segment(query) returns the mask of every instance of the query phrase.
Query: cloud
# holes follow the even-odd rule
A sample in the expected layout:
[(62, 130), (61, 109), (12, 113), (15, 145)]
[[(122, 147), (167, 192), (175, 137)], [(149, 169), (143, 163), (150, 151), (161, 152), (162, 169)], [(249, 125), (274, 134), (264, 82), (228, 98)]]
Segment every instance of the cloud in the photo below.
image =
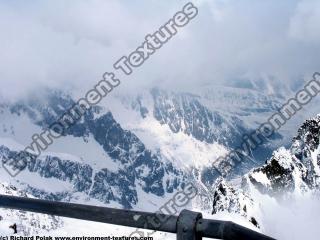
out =
[(309, 1), (304, 0), (299, 3), (295, 12), (293, 16), (290, 21), (290, 26), (289, 30), (290, 36), (296, 39), (309, 44), (313, 44), (318, 45), (320, 38), (319, 26), (320, 18), (320, 2), (316, 0), (307, 0)]
[[(310, 76), (315, 71), (319, 70), (319, 41), (315, 41), (319, 35), (312, 30), (317, 27), (318, 11), (314, 9), (319, 3), (312, 1), (285, 0), (280, 2), (275, 0), (266, 1), (248, 0), (215, 0), (194, 0), (199, 9), (199, 15), (175, 36), (170, 42), (148, 59), (149, 60), (129, 77), (123, 77), (121, 88), (136, 92), (139, 88), (161, 85), (173, 88), (192, 87), (207, 84), (230, 84), (232, 80), (245, 78), (252, 82), (252, 86), (260, 86), (263, 80), (265, 86), (282, 84), (286, 87), (297, 81), (297, 77), (305, 75)], [(115, 0), (41, 1), (35, 0), (27, 2), (15, 0), (13, 1), (0, 1), (0, 79), (1, 83), (0, 94), (7, 96), (20, 96), (41, 86), (88, 89), (100, 79), (103, 72), (112, 70), (112, 65), (122, 56), (130, 53), (144, 41), (144, 36), (155, 31), (183, 7), (186, 1), (135, 1)], [(306, 19), (305, 12), (314, 14)]]
[(304, 196), (304, 197), (284, 202), (280, 205), (272, 201), (264, 202), (264, 210), (263, 223), (265, 232), (269, 235), (277, 239), (288, 240), (315, 239), (319, 236), (320, 232), (318, 225), (320, 219), (319, 218), (320, 205), (317, 197), (310, 197)]

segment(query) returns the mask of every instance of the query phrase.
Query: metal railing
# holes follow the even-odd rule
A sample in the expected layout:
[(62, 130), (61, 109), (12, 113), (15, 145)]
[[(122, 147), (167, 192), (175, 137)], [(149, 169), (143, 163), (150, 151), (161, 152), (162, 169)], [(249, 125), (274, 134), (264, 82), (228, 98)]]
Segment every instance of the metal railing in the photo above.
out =
[[(27, 198), (0, 195), (0, 207), (52, 215), (99, 222), (136, 228), (140, 228), (177, 234), (177, 240), (199, 240), (204, 237), (217, 239), (232, 240), (272, 240), (273, 238), (266, 236), (262, 234), (228, 221), (221, 221), (217, 220), (203, 219), (201, 213), (184, 210), (177, 216), (152, 213), (135, 211), (101, 207), (78, 204), (51, 201)], [(149, 219), (161, 219), (166, 219), (160, 224), (153, 224)]]

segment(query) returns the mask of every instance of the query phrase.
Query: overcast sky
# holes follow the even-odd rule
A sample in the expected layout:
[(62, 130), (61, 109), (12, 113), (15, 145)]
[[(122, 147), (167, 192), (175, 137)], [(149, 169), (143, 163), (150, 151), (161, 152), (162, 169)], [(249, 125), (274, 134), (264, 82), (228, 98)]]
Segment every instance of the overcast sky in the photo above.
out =
[[(190, 86), (208, 84), (217, 84), (230, 85), (244, 79), (250, 80), (253, 86), (264, 78), (264, 83), (281, 84), (287, 86), (293, 86), (304, 77), (311, 76), (313, 72), (320, 71), (320, 30), (320, 0), (194, 0), (193, 2), (199, 9), (199, 15), (178, 33), (170, 42), (157, 52), (142, 66), (131, 75), (121, 79), (123, 87), (132, 91), (142, 87), (172, 85), (173, 89)], [(157, 0), (81, 0), (67, 1), (63, 0), (33, 1), (0, 0), (0, 94), (15, 97), (41, 86), (59, 87), (90, 88), (100, 79), (103, 72), (112, 70), (112, 66), (115, 61), (134, 50), (144, 41), (144, 36), (155, 31), (181, 9), (187, 1)]]

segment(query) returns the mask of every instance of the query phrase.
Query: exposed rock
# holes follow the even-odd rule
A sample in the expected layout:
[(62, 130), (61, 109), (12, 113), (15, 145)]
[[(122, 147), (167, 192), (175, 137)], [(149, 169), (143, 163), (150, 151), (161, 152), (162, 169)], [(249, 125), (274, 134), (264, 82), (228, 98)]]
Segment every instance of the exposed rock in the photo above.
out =
[(225, 212), (238, 214), (244, 217), (249, 221), (255, 226), (259, 229), (259, 223), (258, 223), (254, 212), (258, 207), (251, 197), (244, 192), (240, 189), (237, 189), (226, 182), (222, 177), (216, 180), (213, 188), (214, 190), (213, 197), (214, 195), (213, 202), (213, 209), (212, 214), (215, 214), (219, 212)]

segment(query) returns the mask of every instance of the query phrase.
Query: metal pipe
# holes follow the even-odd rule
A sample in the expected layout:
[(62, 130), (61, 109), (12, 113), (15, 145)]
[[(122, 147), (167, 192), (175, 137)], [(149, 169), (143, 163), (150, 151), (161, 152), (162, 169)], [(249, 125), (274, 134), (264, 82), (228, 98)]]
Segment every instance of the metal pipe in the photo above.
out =
[[(176, 233), (176, 228), (177, 216), (159, 214), (143, 212), (109, 208), (105, 207), (90, 206), (86, 205), (51, 201), (18, 197), (10, 196), (0, 195), (0, 207), (14, 209), (59, 216), (92, 221), (137, 228), (142, 228), (151, 230), (155, 230), (172, 233)], [(163, 221), (158, 220), (163, 218)]]
[(197, 227), (197, 231), (202, 233), (203, 238), (204, 237), (220, 239), (229, 240), (276, 240), (273, 238), (269, 237), (257, 232), (234, 223), (230, 221), (225, 221), (213, 220), (203, 219), (198, 222)]
[(161, 214), (135, 211), (77, 204), (51, 201), (11, 196), (4, 195), (0, 195), (0, 207), (52, 215), (99, 222), (136, 228), (140, 228), (165, 232), (174, 233), (194, 231), (194, 236), (199, 236), (199, 240), (204, 237), (228, 240), (274, 240), (274, 239), (236, 224), (232, 222), (204, 219), (201, 218), (201, 214), (185, 210), (181, 212), (180, 216), (167, 215)]

